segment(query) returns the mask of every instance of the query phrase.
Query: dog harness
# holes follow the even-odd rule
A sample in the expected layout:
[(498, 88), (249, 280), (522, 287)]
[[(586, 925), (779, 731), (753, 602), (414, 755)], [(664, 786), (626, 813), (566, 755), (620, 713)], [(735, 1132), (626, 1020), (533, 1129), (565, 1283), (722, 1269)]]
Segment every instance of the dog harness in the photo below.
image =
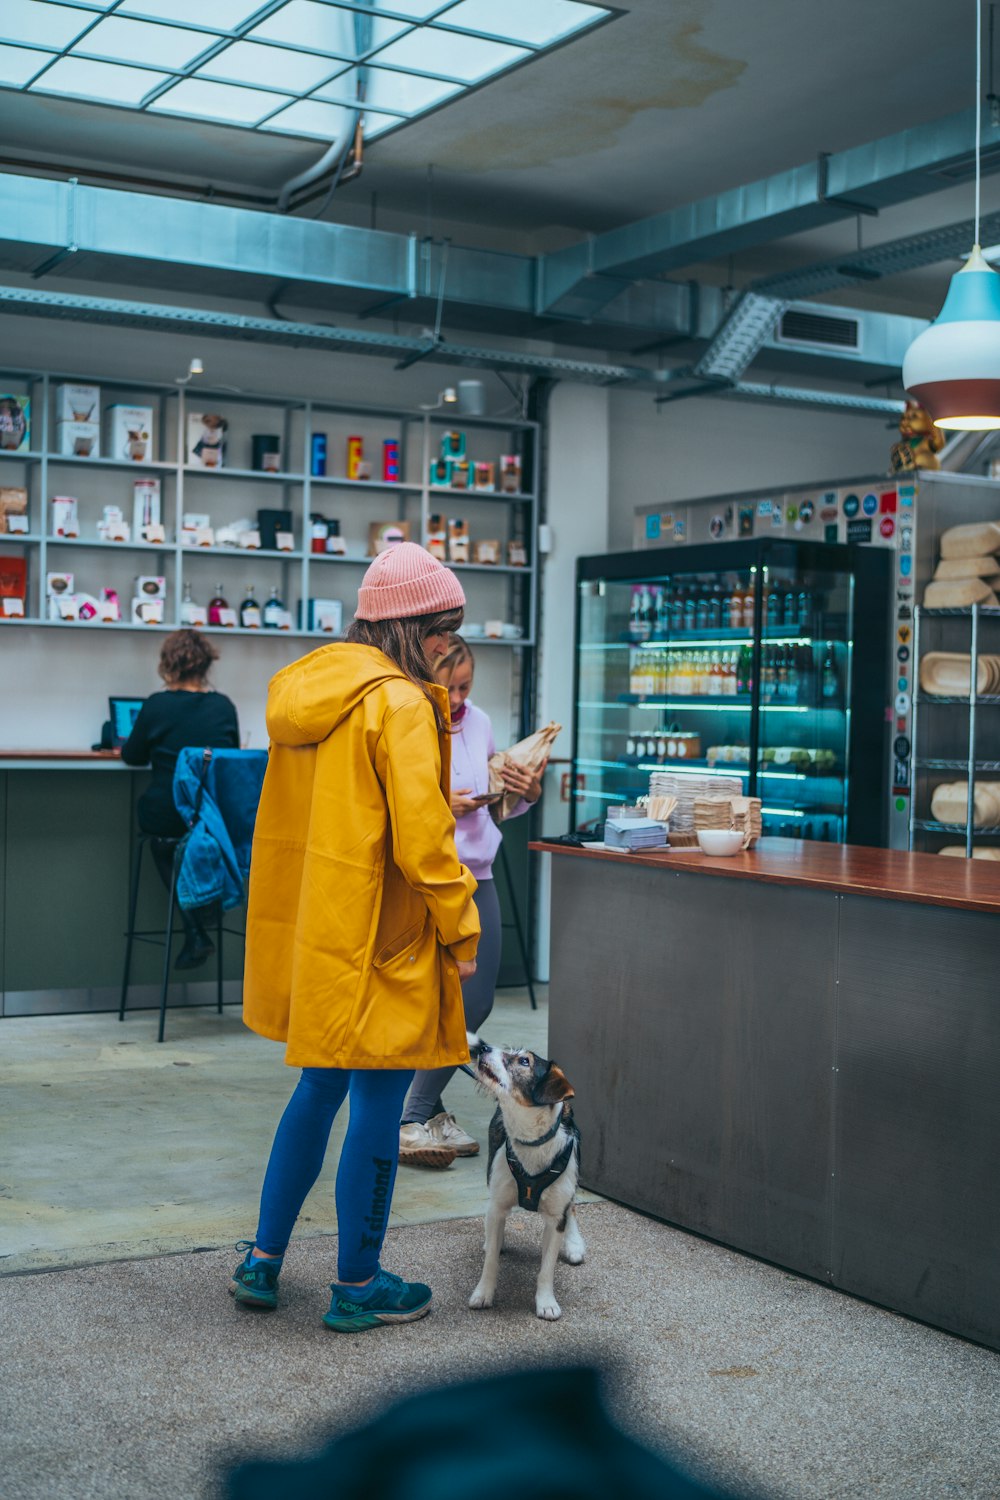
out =
[(514, 1146), (506, 1132), (499, 1106), (490, 1123), (488, 1140), (489, 1150), (488, 1172), (498, 1150), (503, 1144), (507, 1162), (517, 1188), (519, 1207), (528, 1211), (537, 1211), (542, 1193), (559, 1179), (568, 1166), (573, 1155), (579, 1148), (579, 1132), (568, 1110), (558, 1118), (557, 1123), (549, 1133), (533, 1142), (517, 1141), (523, 1145), (536, 1145), (552, 1139), (560, 1128), (565, 1128), (571, 1138), (549, 1166), (539, 1174), (529, 1175), (515, 1153)]

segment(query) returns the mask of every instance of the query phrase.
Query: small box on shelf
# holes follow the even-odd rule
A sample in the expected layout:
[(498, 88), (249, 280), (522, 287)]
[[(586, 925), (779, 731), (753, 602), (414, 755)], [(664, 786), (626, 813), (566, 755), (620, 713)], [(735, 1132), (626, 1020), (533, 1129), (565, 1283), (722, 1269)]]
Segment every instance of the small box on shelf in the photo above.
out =
[(340, 635), (343, 624), (343, 604), (338, 600), (311, 598), (306, 601), (303, 623), (303, 608), (300, 600), (297, 611), (297, 624), (299, 629), (333, 635)]
[(56, 386), (56, 423), (98, 423), (100, 418), (100, 387), (95, 385), (70, 383), (62, 383)]
[(0, 534), (27, 534), (29, 530), (28, 515), (28, 491), (22, 487), (0, 487)]
[(11, 453), (27, 453), (30, 449), (31, 425), (31, 400), (27, 395), (6, 393), (0, 395), (0, 451)]
[(58, 455), (85, 459), (100, 457), (100, 426), (98, 422), (56, 422), (56, 451)]
[(192, 413), (187, 416), (187, 461), (190, 466), (211, 470), (221, 469), (225, 465), (227, 420), (218, 413)]
[(153, 411), (152, 407), (116, 404), (107, 408), (108, 456), (113, 459), (137, 463), (150, 462), (154, 456), (153, 431)]
[(51, 536), (69, 539), (79, 538), (78, 499), (72, 496), (53, 496), (51, 502)]
[(0, 613), (4, 619), (23, 617), (26, 609), (27, 587), (27, 561), (23, 556), (0, 555)]

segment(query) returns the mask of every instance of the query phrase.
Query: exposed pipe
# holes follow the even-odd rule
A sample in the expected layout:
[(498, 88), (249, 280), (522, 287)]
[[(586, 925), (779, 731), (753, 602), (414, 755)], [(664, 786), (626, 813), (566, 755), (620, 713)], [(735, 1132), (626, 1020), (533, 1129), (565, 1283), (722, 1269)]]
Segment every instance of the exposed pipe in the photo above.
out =
[(349, 124), (327, 149), (321, 158), (308, 169), (287, 181), (278, 193), (277, 206), (279, 212), (286, 214), (289, 210), (290, 201), (294, 194), (318, 181), (329, 171), (342, 165), (354, 136), (358, 121), (358, 112), (354, 111)]

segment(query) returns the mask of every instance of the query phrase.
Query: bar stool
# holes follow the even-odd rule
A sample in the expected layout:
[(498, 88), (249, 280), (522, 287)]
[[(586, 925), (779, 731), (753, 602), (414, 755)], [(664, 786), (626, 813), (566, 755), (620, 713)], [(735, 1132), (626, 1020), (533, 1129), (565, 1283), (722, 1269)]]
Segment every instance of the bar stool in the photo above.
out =
[[(119, 1022), (124, 1020), (129, 986), (133, 944), (138, 941), (164, 947), (164, 955), (159, 1012), (158, 1042), (164, 1042), (165, 1021), (170, 975), (172, 939), (174, 935), (175, 893), (177, 869), (176, 856), (182, 839), (140, 833), (137, 842), (131, 887), (124, 970), (119, 1009)], [(165, 928), (136, 931), (136, 917), (144, 848), (154, 837), (172, 852), (171, 875)], [(216, 973), (217, 1011), (221, 1016), (223, 1008), (223, 932), (242, 937), (238, 930), (224, 927), (222, 909), (219, 903), (216, 930)]]

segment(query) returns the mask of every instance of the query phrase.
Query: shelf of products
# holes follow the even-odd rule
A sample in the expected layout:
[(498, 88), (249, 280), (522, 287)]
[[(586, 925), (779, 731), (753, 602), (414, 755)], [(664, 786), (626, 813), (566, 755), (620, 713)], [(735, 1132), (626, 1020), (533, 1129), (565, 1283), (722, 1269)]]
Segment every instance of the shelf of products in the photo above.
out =
[[(342, 622), (351, 617), (355, 577), (341, 600), (329, 600), (321, 565), (332, 562), (359, 570), (393, 540), (416, 539), (467, 578), (467, 615), (480, 643), (522, 650), (534, 646), (537, 586), (534, 552), (539, 449), (539, 424), (517, 418), (454, 420), (406, 410), (161, 385), (20, 371), (0, 376), (20, 414), (19, 448), (0, 450), (7, 463), (0, 474), (0, 622), (83, 626), (106, 609), (102, 624), (149, 628), (130, 617), (129, 599), (156, 590), (153, 625), (207, 622), (213, 562), (228, 579), (237, 561), (246, 580), (277, 600), (285, 616), (280, 635), (322, 636), (326, 631), (300, 629), (301, 620), (339, 605)], [(446, 498), (451, 512), (466, 498), (477, 501), (475, 522), (435, 509)], [(432, 487), (432, 463), (463, 482)], [(70, 549), (91, 562), (65, 574)], [(143, 551), (150, 554), (149, 569), (130, 574)], [(264, 546), (239, 545), (247, 534), (263, 537)], [(286, 532), (290, 546), (267, 544), (277, 532)], [(80, 618), (71, 618), (78, 592)]]
[[(857, 587), (863, 587), (865, 608), (883, 612), (886, 589), (884, 558), (871, 567), (847, 547), (761, 540), (582, 559), (579, 565), (572, 831), (599, 822), (608, 803), (632, 801), (649, 791), (649, 777), (655, 771), (738, 779), (747, 795), (761, 798), (765, 834), (794, 831), (794, 837), (879, 843), (886, 788), (857, 789), (850, 774), (859, 717), (869, 736), (884, 740), (884, 682), (876, 649), (858, 657), (853, 649), (858, 626)], [(870, 753), (863, 735), (859, 754)]]
[[(1000, 722), (995, 714), (978, 712), (1000, 707), (1000, 695), (975, 691), (980, 686), (995, 686), (1000, 664), (1000, 610), (974, 605), (967, 608), (933, 609), (918, 608), (914, 610), (913, 649), (919, 687), (913, 696), (912, 753), (913, 782), (909, 828), (909, 847), (927, 852), (958, 852), (955, 845), (942, 843), (944, 836), (959, 837), (965, 857), (974, 857), (977, 839), (1000, 835), (1000, 760), (994, 758), (1000, 741)], [(947, 672), (942, 693), (932, 691), (941, 667)], [(964, 811), (964, 821), (939, 815), (954, 810)], [(967, 680), (970, 690), (962, 695), (950, 690)]]

